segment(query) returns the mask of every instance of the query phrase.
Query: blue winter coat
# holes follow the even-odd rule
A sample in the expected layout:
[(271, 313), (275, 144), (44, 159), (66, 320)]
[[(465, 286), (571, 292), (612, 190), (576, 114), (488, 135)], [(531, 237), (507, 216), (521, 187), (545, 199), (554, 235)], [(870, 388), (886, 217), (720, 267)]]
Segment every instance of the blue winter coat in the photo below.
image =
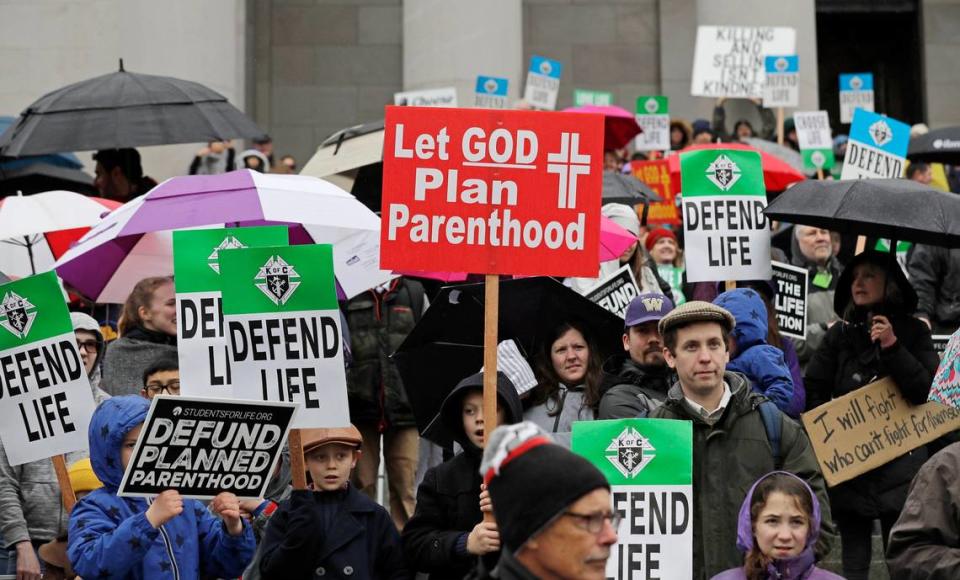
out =
[(713, 303), (728, 310), (735, 318), (736, 324), (732, 332), (736, 345), (735, 357), (726, 366), (727, 370), (744, 374), (749, 378), (756, 391), (764, 395), (786, 414), (796, 418), (803, 409), (803, 404), (795, 400), (793, 380), (782, 351), (766, 342), (768, 330), (766, 309), (762, 297), (754, 290), (747, 288), (738, 288), (720, 294)]
[(238, 577), (252, 558), (256, 546), (251, 528), (246, 522), (240, 536), (230, 536), (221, 521), (196, 500), (185, 499), (183, 512), (159, 528), (154, 529), (145, 516), (149, 502), (142, 498), (120, 498), (116, 493), (123, 474), (120, 458), (121, 445), (127, 433), (145, 420), (149, 402), (140, 396), (121, 396), (107, 400), (95, 411), (89, 426), (90, 457), (94, 471), (104, 486), (78, 501), (71, 514), (69, 523), (68, 554), (73, 567), (83, 578), (150, 579), (198, 579), (202, 574), (225, 578)]

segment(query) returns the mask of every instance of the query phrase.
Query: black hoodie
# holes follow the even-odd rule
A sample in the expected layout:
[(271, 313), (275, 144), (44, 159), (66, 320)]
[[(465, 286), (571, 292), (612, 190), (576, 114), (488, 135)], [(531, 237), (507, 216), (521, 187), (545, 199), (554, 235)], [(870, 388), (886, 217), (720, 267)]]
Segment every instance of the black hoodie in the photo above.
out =
[[(463, 447), (464, 451), (442, 464), (428, 470), (418, 489), (416, 511), (404, 527), (402, 534), (404, 552), (409, 566), (415, 571), (429, 573), (431, 578), (455, 579), (465, 577), (476, 564), (476, 557), (465, 551), (466, 537), (482, 519), (479, 503), (481, 479), (479, 472), (482, 450), (471, 443), (463, 429), (462, 412), (462, 400), (469, 391), (482, 389), (482, 372), (463, 380), (445, 399), (440, 412), (441, 422), (453, 438)], [(497, 387), (499, 403), (506, 411), (505, 424), (512, 424), (522, 420), (522, 406), (515, 387), (503, 373), (498, 373)], [(494, 564), (500, 553), (492, 553), (488, 557)]]
[(628, 356), (616, 355), (607, 360), (603, 366), (603, 380), (600, 387), (601, 397), (597, 419), (644, 418), (665, 400), (674, 375), (665, 363), (659, 366), (647, 365), (639, 365)]

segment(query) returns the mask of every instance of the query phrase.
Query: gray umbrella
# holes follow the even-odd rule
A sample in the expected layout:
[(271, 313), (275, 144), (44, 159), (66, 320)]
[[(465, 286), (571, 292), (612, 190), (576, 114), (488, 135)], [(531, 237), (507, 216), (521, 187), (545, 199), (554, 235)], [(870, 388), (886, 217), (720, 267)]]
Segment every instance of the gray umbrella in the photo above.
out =
[(234, 138), (256, 138), (265, 134), (254, 122), (229, 103), (224, 96), (198, 83), (167, 77), (131, 73), (124, 70), (121, 60), (120, 71), (72, 84), (47, 94), (29, 106), (11, 127), (0, 136), (0, 155), (12, 157), (69, 151), (79, 151), (183, 143), (204, 142)]
[(662, 198), (644, 183), (631, 176), (610, 170), (605, 170), (603, 174), (602, 191), (602, 204), (619, 203), (630, 205), (653, 202), (662, 201)]

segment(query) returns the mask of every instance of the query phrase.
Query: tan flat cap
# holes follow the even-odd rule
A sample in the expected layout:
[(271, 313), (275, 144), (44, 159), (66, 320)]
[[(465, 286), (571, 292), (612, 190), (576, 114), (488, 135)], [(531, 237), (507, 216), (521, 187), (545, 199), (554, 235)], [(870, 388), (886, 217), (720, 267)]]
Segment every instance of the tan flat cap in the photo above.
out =
[(668, 330), (674, 327), (700, 322), (716, 322), (725, 327), (729, 333), (735, 326), (735, 318), (730, 312), (723, 308), (704, 301), (690, 301), (674, 309), (661, 319), (658, 325), (659, 333), (663, 334)]
[(324, 445), (333, 443), (337, 443), (359, 447), (362, 445), (362, 437), (358, 429), (355, 426), (351, 425), (347, 427), (331, 428), (323, 428), (301, 429), (301, 442), (303, 453), (306, 454), (315, 449)]

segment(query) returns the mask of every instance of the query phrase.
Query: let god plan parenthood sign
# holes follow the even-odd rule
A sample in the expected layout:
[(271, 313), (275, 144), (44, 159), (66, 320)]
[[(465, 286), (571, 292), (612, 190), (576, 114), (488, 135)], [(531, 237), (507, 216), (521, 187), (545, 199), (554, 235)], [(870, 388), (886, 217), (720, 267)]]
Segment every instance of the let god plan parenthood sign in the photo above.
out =
[(95, 406), (88, 378), (78, 350), (70, 317), (55, 274), (48, 272), (0, 286), (0, 437), (10, 464), (16, 465), (86, 448), (88, 424)]
[(599, 213), (602, 182), (603, 116), (590, 114), (460, 109), (427, 109), (388, 107), (386, 114), (381, 242), (381, 268), (404, 271), (425, 270), (502, 274), (572, 276), (596, 276), (599, 260)]
[(233, 372), (234, 395), (238, 398), (262, 401), (297, 402), (300, 406), (294, 428), (343, 426), (349, 424), (341, 328), (333, 270), (332, 246), (326, 245), (302, 245), (296, 246), (236, 249), (222, 252), (220, 260), (223, 283), (223, 310)]
[(120, 485), (118, 494), (122, 496), (153, 496), (167, 489), (177, 489), (183, 496), (209, 500), (224, 491), (232, 492), (240, 498), (262, 498), (271, 478), (285, 441), (290, 423), (296, 410), (296, 404), (233, 401), (159, 396), (153, 399), (132, 456)]
[(754, 151), (710, 149), (681, 154), (681, 180), (686, 251), (687, 278), (689, 282), (728, 280), (771, 279), (769, 228), (763, 210), (767, 206), (760, 154)]
[(606, 579), (631, 580), (635, 578), (656, 578), (666, 580), (689, 580), (693, 574), (692, 426), (690, 422), (658, 419), (626, 419), (600, 421), (582, 421), (573, 423), (572, 450), (587, 459), (604, 474), (611, 487), (613, 510), (622, 517), (618, 530), (618, 542), (612, 549), (606, 568)]

